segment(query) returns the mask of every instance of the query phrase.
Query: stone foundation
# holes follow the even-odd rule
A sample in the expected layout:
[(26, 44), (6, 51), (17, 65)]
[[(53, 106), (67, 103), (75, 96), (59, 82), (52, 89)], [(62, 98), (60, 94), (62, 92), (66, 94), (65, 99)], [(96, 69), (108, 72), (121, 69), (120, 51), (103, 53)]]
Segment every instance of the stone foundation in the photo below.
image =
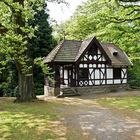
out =
[[(117, 85), (110, 85), (96, 86), (80, 87), (72, 87), (73, 89), (77, 91), (77, 93), (79, 93), (81, 95), (87, 94), (102, 93), (117, 92), (129, 89), (129, 85), (127, 84), (121, 84)], [(56, 96), (62, 93), (60, 93), (60, 88), (56, 88), (45, 86), (44, 87), (44, 95), (47, 96)], [(71, 87), (67, 87), (65, 88), (69, 88)]]
[(129, 88), (128, 84), (122, 84), (120, 85), (111, 85), (97, 86), (83, 87), (74, 87), (75, 91), (76, 89), (78, 93), (82, 95), (83, 94), (87, 94), (102, 93), (117, 92), (124, 90), (127, 90)]
[(44, 95), (47, 96), (54, 96), (54, 88), (53, 87), (45, 86), (44, 87)]

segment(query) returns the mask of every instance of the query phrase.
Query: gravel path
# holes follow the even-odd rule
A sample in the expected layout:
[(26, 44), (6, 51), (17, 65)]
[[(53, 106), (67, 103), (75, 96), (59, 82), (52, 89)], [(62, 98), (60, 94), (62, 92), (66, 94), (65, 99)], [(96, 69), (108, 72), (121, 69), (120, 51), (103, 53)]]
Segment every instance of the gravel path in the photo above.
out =
[(58, 112), (64, 117), (64, 121), (63, 121), (66, 126), (66, 139), (69, 140), (140, 140), (140, 120), (135, 119), (121, 112), (111, 110), (111, 109), (104, 107), (103, 107), (97, 103), (96, 104), (96, 100), (83, 99), (77, 98), (66, 98), (62, 99), (58, 99), (63, 103), (63, 107), (59, 108), (58, 107)]
[[(132, 114), (131, 113), (131, 117), (124, 113), (125, 112), (120, 112), (117, 110), (110, 109), (106, 107), (104, 107), (98, 104), (95, 99), (98, 98), (106, 97), (119, 96), (140, 96), (140, 91), (129, 91), (127, 92), (121, 92), (106, 94), (96, 94), (83, 96), (79, 97), (69, 98), (65, 98), (59, 99), (54, 98), (52, 99), (60, 103), (61, 105), (57, 107), (56, 111), (57, 110), (58, 114), (62, 116), (61, 121), (65, 126), (66, 128), (66, 137), (62, 140), (140, 140), (140, 120), (137, 118)], [(48, 98), (44, 98), (44, 100), (48, 100)], [(52, 100), (51, 97), (50, 100)]]

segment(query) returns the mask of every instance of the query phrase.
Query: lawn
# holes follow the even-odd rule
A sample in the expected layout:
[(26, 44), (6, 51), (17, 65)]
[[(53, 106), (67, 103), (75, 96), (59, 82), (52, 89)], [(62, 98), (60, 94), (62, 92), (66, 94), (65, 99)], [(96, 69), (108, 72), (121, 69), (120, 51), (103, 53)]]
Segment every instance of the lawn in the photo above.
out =
[(13, 103), (14, 98), (0, 98), (0, 140), (53, 140), (58, 140), (63, 138), (64, 136), (64, 129), (62, 125), (59, 120), (59, 116), (56, 115), (55, 108), (60, 104), (53, 102), (54, 103), (48, 102), (38, 101), (30, 103), (20, 103), (22, 104)]
[(140, 96), (130, 96), (132, 97), (128, 96), (130, 97), (116, 97), (104, 98), (96, 100), (100, 103), (100, 104), (109, 106), (120, 109), (126, 109), (134, 111), (139, 111), (140, 109)]

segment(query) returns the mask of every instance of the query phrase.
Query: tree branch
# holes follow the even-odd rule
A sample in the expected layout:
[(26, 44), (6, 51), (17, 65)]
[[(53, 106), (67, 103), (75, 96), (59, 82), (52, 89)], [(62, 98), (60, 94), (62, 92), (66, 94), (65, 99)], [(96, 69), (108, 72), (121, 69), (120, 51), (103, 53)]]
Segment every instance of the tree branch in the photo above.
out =
[(125, 8), (132, 8), (136, 7), (140, 8), (140, 5), (137, 3), (140, 2), (140, 0), (131, 0), (133, 1), (129, 0), (116, 0), (116, 3), (119, 4), (117, 5), (122, 7)]
[(138, 20), (140, 20), (140, 17), (133, 18), (119, 19), (116, 17), (109, 17), (107, 20), (114, 23), (122, 23), (127, 21), (128, 22), (129, 21), (130, 22)]
[(129, 16), (135, 12), (140, 12), (140, 9), (135, 9), (133, 10), (127, 14), (125, 15)]

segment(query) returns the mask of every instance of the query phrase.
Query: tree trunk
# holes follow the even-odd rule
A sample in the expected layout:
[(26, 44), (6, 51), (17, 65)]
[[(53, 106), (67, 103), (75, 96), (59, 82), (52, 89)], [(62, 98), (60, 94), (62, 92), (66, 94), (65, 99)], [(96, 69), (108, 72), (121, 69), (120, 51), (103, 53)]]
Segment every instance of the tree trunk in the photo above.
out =
[(36, 99), (36, 97), (34, 91), (34, 85), (33, 78), (33, 74), (27, 74), (29, 75), (21, 74), (19, 71), (18, 75), (19, 79), (18, 83), (19, 81), (18, 86), (19, 84), (19, 93), (16, 100), (14, 101), (17, 102), (28, 102), (34, 100), (32, 99)]

